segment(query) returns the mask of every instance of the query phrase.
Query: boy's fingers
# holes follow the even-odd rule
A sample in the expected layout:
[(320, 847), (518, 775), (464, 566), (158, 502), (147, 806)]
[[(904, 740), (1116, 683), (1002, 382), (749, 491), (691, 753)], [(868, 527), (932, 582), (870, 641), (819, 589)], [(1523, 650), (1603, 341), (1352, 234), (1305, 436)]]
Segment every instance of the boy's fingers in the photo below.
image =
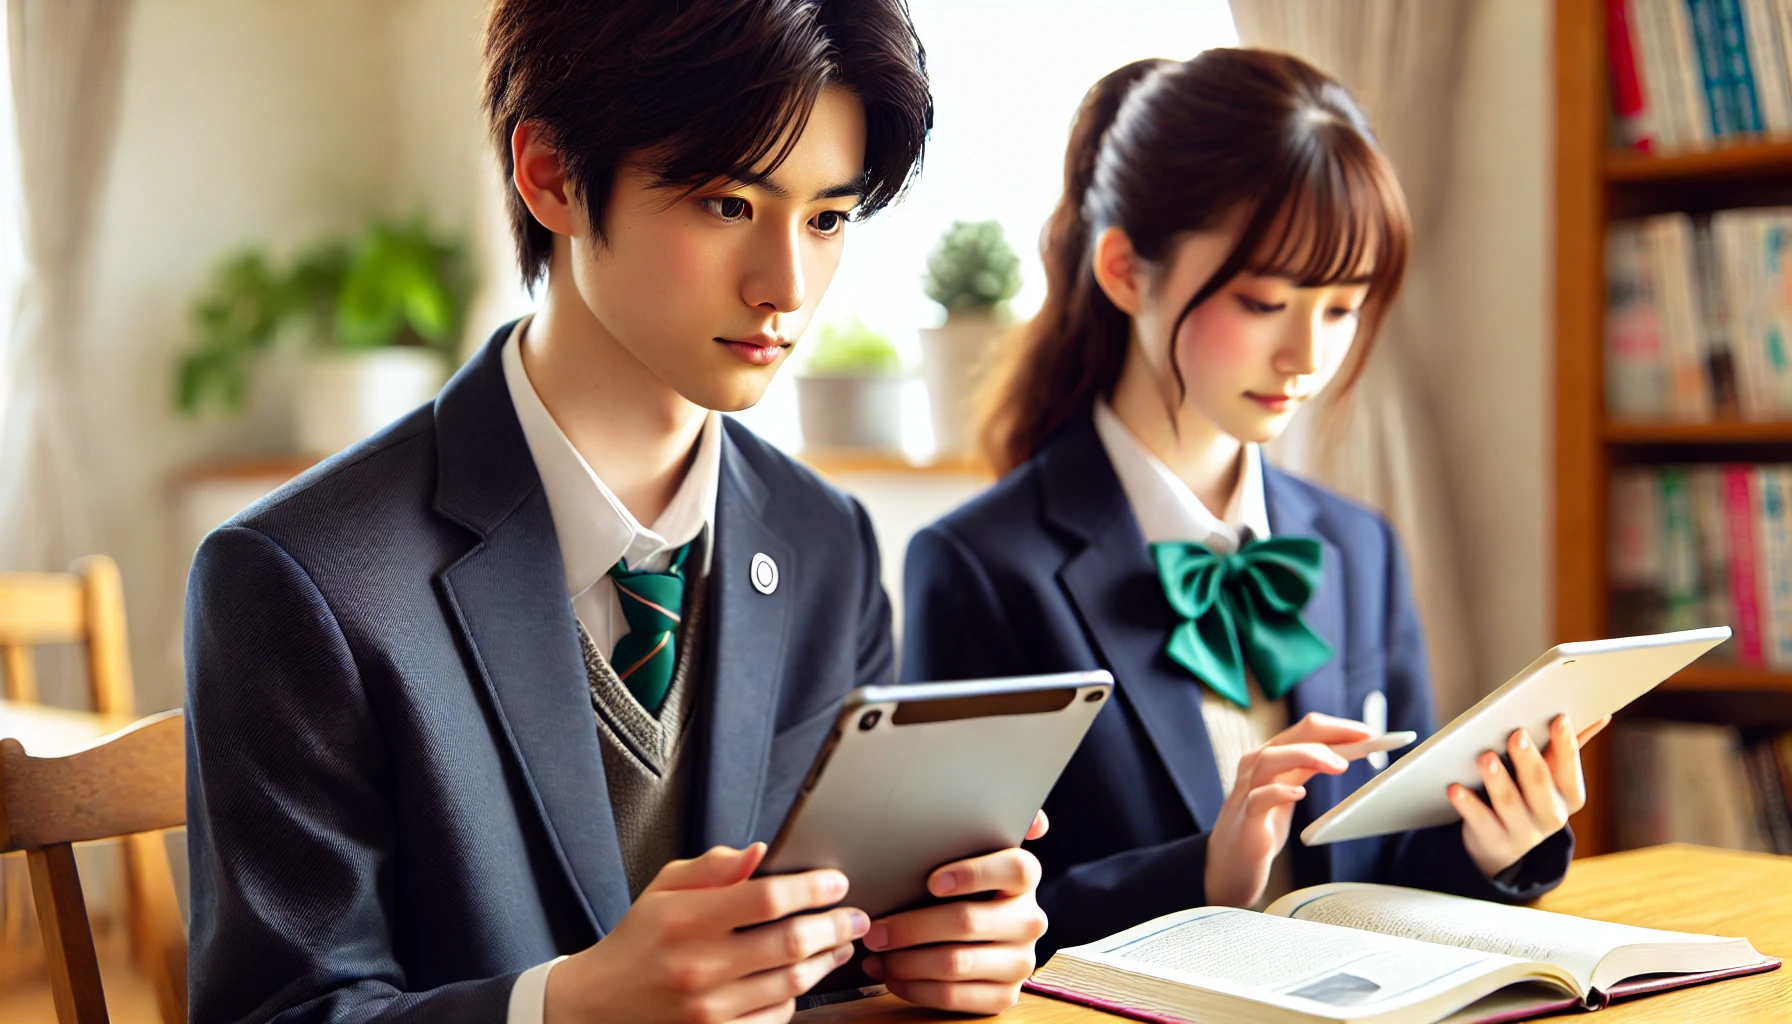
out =
[(842, 908), (823, 913), (801, 915), (732, 934), (727, 941), (731, 948), (729, 960), (734, 977), (742, 977), (804, 961), (830, 949), (849, 945), (868, 931), (870, 924), (868, 916), (856, 908)]
[(877, 961), (867, 972), (875, 970), (877, 979), (883, 981), (901, 980), (1022, 982), (1030, 975), (1035, 965), (1031, 946), (1017, 943), (991, 944), (944, 944), (879, 954), (867, 959)]
[(992, 1015), (1002, 1012), (1015, 1004), (1019, 993), (1017, 984), (985, 982), (897, 981), (887, 986), (892, 995), (916, 1005), (962, 1014), (979, 1015)]
[(726, 888), (691, 894), (698, 903), (696, 913), (719, 929), (741, 929), (778, 920), (800, 912), (831, 907), (845, 897), (848, 890), (847, 876), (836, 870), (821, 869), (794, 874), (771, 876), (746, 880)]
[(864, 940), (867, 950), (881, 952), (937, 943), (998, 942), (1032, 942), (1045, 932), (1046, 916), (1031, 899), (1011, 898), (980, 901), (958, 901), (899, 913), (874, 922)]
[(1035, 888), (1042, 874), (1039, 862), (1030, 851), (1014, 848), (946, 865), (934, 871), (928, 879), (928, 889), (934, 896), (962, 896), (982, 892), (996, 892), (1008, 896), (1019, 896)]
[(1025, 836), (1026, 840), (1033, 840), (1043, 837), (1049, 829), (1049, 822), (1045, 812), (1041, 809), (1037, 811), (1034, 819)]
[(666, 864), (650, 883), (644, 893), (674, 890), (712, 888), (731, 885), (750, 877), (763, 858), (766, 848), (765, 843), (753, 843), (743, 850), (718, 845), (695, 858), (674, 860)]
[(800, 962), (755, 974), (724, 986), (706, 997), (709, 1003), (702, 1016), (708, 1019), (728, 1021), (769, 1009), (778, 1009), (808, 991), (835, 969), (849, 961), (854, 953), (849, 944), (824, 950)]

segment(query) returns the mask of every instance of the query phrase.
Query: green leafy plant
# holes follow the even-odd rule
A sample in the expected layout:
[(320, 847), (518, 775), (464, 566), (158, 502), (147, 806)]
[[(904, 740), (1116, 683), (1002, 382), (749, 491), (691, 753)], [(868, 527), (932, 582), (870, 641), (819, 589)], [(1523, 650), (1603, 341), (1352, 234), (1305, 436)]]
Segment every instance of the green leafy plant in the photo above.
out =
[(246, 398), (249, 365), (291, 328), (301, 331), (308, 346), (321, 349), (358, 349), (403, 345), (431, 348), (451, 360), (473, 290), (465, 244), (457, 238), (437, 234), (422, 215), (403, 221), (375, 220), (357, 238), (325, 238), (302, 251), (283, 268), (261, 247), (245, 248), (222, 261), (190, 312), (196, 336), (180, 358), (176, 373), (176, 404), (183, 413), (196, 414), (210, 402), (231, 413), (240, 410)]
[(968, 222), (958, 221), (951, 225), (929, 256), (924, 285), (927, 296), (945, 308), (948, 319), (965, 314), (1001, 315), (1006, 313), (1006, 303), (1021, 289), (1020, 260), (1006, 239), (999, 223), (995, 221)]
[(831, 322), (822, 326), (804, 363), (804, 372), (810, 376), (882, 376), (898, 373), (901, 367), (900, 355), (887, 336), (871, 329), (856, 317), (844, 322)]

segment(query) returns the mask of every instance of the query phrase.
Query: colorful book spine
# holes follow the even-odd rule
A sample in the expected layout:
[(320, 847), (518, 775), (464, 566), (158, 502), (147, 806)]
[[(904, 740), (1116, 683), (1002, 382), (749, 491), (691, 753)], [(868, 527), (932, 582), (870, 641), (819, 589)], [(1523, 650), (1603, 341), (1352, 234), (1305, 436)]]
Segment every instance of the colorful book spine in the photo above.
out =
[(1676, 419), (1700, 422), (1711, 417), (1711, 397), (1706, 380), (1707, 345), (1703, 336), (1702, 319), (1695, 311), (1693, 255), (1690, 218), (1683, 214), (1671, 214), (1650, 218), (1643, 228), (1649, 244), (1648, 263), (1651, 273), (1651, 289), (1668, 355), (1669, 410)]
[(1647, 243), (1635, 223), (1614, 223), (1609, 230), (1606, 245), (1607, 302), (1605, 321), (1605, 378), (1607, 408), (1612, 415), (1623, 419), (1645, 420), (1660, 419), (1669, 412), (1665, 376), (1667, 361), (1650, 284)]
[(1682, 146), (1695, 149), (1708, 147), (1716, 137), (1705, 87), (1700, 54), (1694, 35), (1692, 13), (1686, 0), (1662, 0), (1660, 16), (1664, 22), (1668, 67), (1672, 68), (1679, 93), (1678, 104), (1681, 110)]
[(1719, 266), (1710, 218), (1701, 216), (1692, 222), (1691, 239), (1693, 254), (1692, 276), (1695, 289), (1695, 305), (1705, 344), (1705, 363), (1706, 377), (1716, 415), (1726, 418), (1739, 418), (1742, 411), (1737, 389), (1737, 361), (1731, 338), (1731, 316), (1724, 288), (1719, 276)]
[(1652, 145), (1652, 130), (1646, 97), (1637, 61), (1637, 52), (1628, 0), (1606, 0), (1606, 36), (1613, 111), (1620, 142), (1623, 146), (1649, 153)]
[(1669, 631), (1694, 629), (1704, 625), (1700, 567), (1701, 555), (1694, 520), (1694, 501), (1686, 469), (1680, 466), (1668, 466), (1661, 470), (1658, 477), (1661, 492), (1663, 565), (1662, 570), (1664, 610), (1663, 627)]
[(1788, 517), (1788, 471), (1779, 467), (1763, 466), (1757, 468), (1755, 481), (1758, 492), (1758, 551), (1763, 569), (1758, 574), (1758, 583), (1763, 597), (1760, 602), (1766, 663), (1773, 667), (1792, 667), (1792, 600), (1792, 566), (1787, 563), (1792, 557), (1792, 521)]
[(1706, 0), (1717, 7), (1717, 22), (1721, 37), (1721, 44), (1736, 131), (1745, 134), (1758, 134), (1764, 130), (1756, 87), (1756, 74), (1752, 64), (1741, 0)]
[[(1688, 474), (1692, 497), (1692, 516), (1699, 549), (1699, 584), (1696, 599), (1699, 603), (1699, 626), (1731, 625), (1734, 634), (1736, 617), (1729, 577), (1731, 557), (1729, 549), (1729, 527), (1726, 505), (1724, 468), (1715, 464), (1692, 467)], [(1738, 645), (1734, 637), (1706, 654), (1705, 661), (1732, 663), (1738, 660)]]
[(1745, 665), (1760, 666), (1764, 664), (1764, 654), (1757, 574), (1754, 480), (1753, 468), (1745, 465), (1730, 465), (1723, 468), (1729, 558), (1728, 581), (1733, 609), (1732, 625), (1738, 660)]
[(1737, 121), (1734, 109), (1734, 99), (1724, 53), (1717, 0), (1685, 0), (1690, 22), (1697, 70), (1700, 76), (1711, 136), (1720, 139), (1737, 133)]
[(1754, 85), (1764, 131), (1773, 136), (1792, 132), (1792, 78), (1789, 74), (1775, 13), (1777, 0), (1743, 0), (1742, 7)]

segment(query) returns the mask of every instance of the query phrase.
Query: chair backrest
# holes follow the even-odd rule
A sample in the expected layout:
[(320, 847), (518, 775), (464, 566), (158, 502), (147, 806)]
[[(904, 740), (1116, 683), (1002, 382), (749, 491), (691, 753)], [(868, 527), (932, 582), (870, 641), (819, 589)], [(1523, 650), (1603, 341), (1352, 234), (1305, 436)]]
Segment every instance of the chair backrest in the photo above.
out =
[[(158, 830), (185, 824), (184, 714), (176, 710), (149, 716), (82, 749), (52, 757), (34, 757), (15, 739), (0, 739), (0, 852), (26, 850), (58, 1017), (65, 1024), (105, 1024), (107, 1016), (93, 940), (71, 846), (75, 842)], [(165, 899), (172, 901), (172, 888), (164, 869)], [(184, 951), (178, 966), (184, 983)]]
[(37, 703), (38, 697), (32, 647), (53, 644), (80, 644), (85, 647), (93, 711), (104, 714), (131, 714), (134, 704), (122, 586), (118, 567), (111, 558), (99, 554), (77, 561), (71, 573), (0, 573), (0, 668), (4, 669), (6, 700)]

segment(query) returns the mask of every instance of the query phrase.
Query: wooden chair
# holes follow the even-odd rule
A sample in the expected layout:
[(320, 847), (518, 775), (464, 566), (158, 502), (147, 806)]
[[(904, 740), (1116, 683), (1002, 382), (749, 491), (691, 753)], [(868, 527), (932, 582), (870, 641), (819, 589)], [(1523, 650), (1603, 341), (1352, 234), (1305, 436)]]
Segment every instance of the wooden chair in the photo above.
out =
[[(92, 708), (97, 714), (129, 717), (135, 711), (121, 576), (114, 560), (98, 554), (76, 562), (71, 573), (0, 573), (0, 668), (4, 669), (6, 700), (35, 704), (38, 694), (33, 647), (72, 643), (84, 649)], [(132, 834), (123, 839), (126, 876), (126, 911), (134, 957), (153, 982), (164, 1024), (185, 1024), (185, 931), (180, 932), (178, 978), (170, 971), (174, 953), (169, 947), (171, 928), (184, 929), (177, 905), (164, 905), (159, 896), (171, 877), (166, 848), (160, 834)], [(9, 944), (17, 941), (21, 928), (22, 901), (8, 896), (5, 936)]]
[[(33, 757), (14, 739), (0, 739), (0, 851), (25, 850), (59, 1020), (64, 1024), (106, 1024), (108, 1017), (89, 920), (71, 846), (74, 842), (147, 833), (184, 824), (185, 807), (184, 714), (177, 710), (150, 716), (73, 753), (51, 757)], [(165, 1019), (186, 1020), (186, 968), (185, 941), (170, 875), (164, 869), (157, 885), (144, 877), (141, 892), (150, 904), (148, 919), (172, 930), (157, 945), (166, 958), (159, 975), (179, 985), (170, 995), (177, 1003), (178, 1017), (169, 1017), (166, 1002), (161, 1008)], [(158, 983), (158, 1001), (165, 996)]]

